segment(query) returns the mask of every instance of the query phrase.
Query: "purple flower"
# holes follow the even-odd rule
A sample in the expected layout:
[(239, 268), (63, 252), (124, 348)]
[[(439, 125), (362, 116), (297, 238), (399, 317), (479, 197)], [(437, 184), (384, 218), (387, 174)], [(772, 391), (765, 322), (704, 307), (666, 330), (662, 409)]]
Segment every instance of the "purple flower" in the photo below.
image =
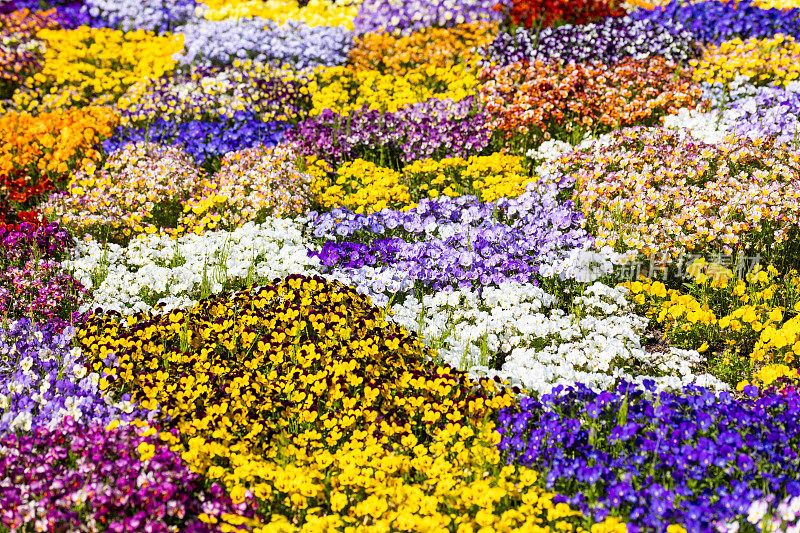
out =
[[(0, 328), (0, 434), (16, 430), (34, 430), (40, 427), (56, 427), (68, 416), (78, 421), (95, 421), (107, 423), (113, 420), (131, 420), (136, 417), (146, 418), (148, 414), (132, 405), (110, 402), (103, 396), (99, 387), (100, 380), (105, 377), (91, 371), (79, 350), (72, 349), (71, 342), (75, 329), (69, 325), (61, 333), (56, 324), (38, 325), (27, 319), (21, 319), (10, 324), (7, 329)], [(116, 362), (110, 354), (110, 363)]]
[(538, 30), (519, 27), (515, 33), (502, 33), (491, 43), (481, 50), (484, 65), (495, 64), (503, 66), (522, 61), (549, 60), (582, 63), (601, 61), (606, 64), (617, 63), (629, 58), (636, 59), (657, 55), (676, 63), (685, 62), (698, 56), (700, 52), (693, 34), (682, 29), (681, 25), (670, 21), (656, 22), (649, 20), (639, 20), (627, 17), (610, 17), (600, 22), (580, 25), (566, 25)]
[[(308, 253), (318, 256), (327, 271), (342, 276), (357, 285), (371, 285), (371, 279), (391, 273), (403, 283), (403, 291), (410, 290), (415, 280), (434, 290), (442, 290), (448, 287), (480, 287), (505, 281), (536, 282), (539, 264), (560, 258), (572, 248), (583, 245), (590, 238), (581, 227), (581, 216), (574, 217), (572, 202), (557, 202), (561, 187), (553, 182), (548, 184), (531, 184), (520, 198), (485, 204), (470, 196), (421, 201), (417, 207), (404, 212), (387, 209), (368, 215), (358, 215), (340, 207), (327, 214), (310, 214), (311, 234), (318, 239), (322, 249)], [(384, 230), (376, 233), (372, 228)]]
[(283, 24), (257, 17), (238, 19), (229, 19), (218, 21), (205, 20), (193, 21), (178, 29), (184, 35), (185, 51), (179, 60), (186, 65), (192, 64), (204, 66), (232, 64), (236, 59), (250, 59), (278, 67), (288, 64), (298, 70), (323, 66), (336, 66), (344, 63), (353, 44), (353, 35), (345, 27), (309, 26), (301, 22), (290, 20)]
[(425, 2), (415, 1), (383, 0), (364, 0), (359, 7), (359, 12), (354, 21), (356, 33), (392, 32), (398, 30), (407, 33), (427, 27), (452, 27), (462, 23), (500, 21), (503, 19), (502, 9), (498, 9), (511, 3), (507, 0), (430, 0)]
[(663, 530), (670, 524), (680, 524), (694, 532), (717, 532), (717, 524), (729, 522), (746, 511), (752, 501), (772, 495), (781, 497), (799, 492), (800, 394), (794, 391), (734, 399), (724, 393), (717, 396), (705, 389), (691, 385), (676, 393), (661, 392), (657, 397), (623, 382), (616, 391), (597, 393), (580, 384), (541, 397), (520, 399), (519, 406), (502, 410), (499, 415), (500, 448), (511, 463), (524, 464), (546, 475), (547, 487), (597, 521), (610, 512), (625, 519), (629, 530)]
[(738, 37), (742, 39), (771, 37), (779, 33), (796, 37), (800, 36), (800, 25), (798, 21), (800, 9), (796, 8), (781, 10), (776, 8), (764, 9), (757, 7), (752, 0), (744, 0), (734, 3), (711, 0), (693, 3), (685, 3), (680, 0), (672, 0), (669, 4), (649, 10), (638, 10), (631, 14), (634, 18), (653, 21), (658, 24), (674, 22), (681, 24), (700, 41), (718, 43)]
[(136, 128), (130, 129), (118, 128), (113, 137), (103, 141), (103, 149), (108, 153), (116, 151), (127, 145), (148, 141), (153, 143), (180, 147), (185, 152), (193, 157), (199, 165), (213, 157), (223, 156), (228, 153), (259, 145), (270, 147), (280, 143), (285, 126), (276, 122), (263, 122), (250, 113), (240, 113), (228, 120), (177, 122), (160, 118), (149, 124), (147, 128)]
[(246, 505), (234, 505), (214, 483), (207, 491), (201, 479), (184, 464), (178, 454), (172, 451), (156, 437), (144, 437), (141, 430), (129, 424), (112, 429), (98, 423), (80, 424), (68, 416), (54, 429), (39, 428), (32, 432), (0, 436), (0, 479), (11, 480), (0, 492), (0, 527), (15, 529), (32, 523), (27, 510), (36, 508), (35, 516), (42, 524), (55, 525), (66, 530), (76, 530), (88, 523), (106, 524), (110, 531), (130, 531), (165, 532), (172, 531), (204, 532), (219, 530), (199, 520), (200, 514), (207, 513), (218, 523), (223, 514), (253, 516), (253, 505), (246, 501)]
[(296, 128), (287, 132), (286, 141), (294, 143), (302, 155), (316, 155), (334, 166), (360, 158), (378, 163), (384, 156), (392, 167), (400, 167), (415, 160), (428, 158), (461, 157), (465, 158), (481, 153), (490, 144), (491, 132), (487, 125), (487, 115), (477, 108), (474, 96), (459, 101), (431, 99), (408, 107), (394, 113), (385, 113), (365, 107), (345, 118), (327, 109), (318, 116), (300, 122)]

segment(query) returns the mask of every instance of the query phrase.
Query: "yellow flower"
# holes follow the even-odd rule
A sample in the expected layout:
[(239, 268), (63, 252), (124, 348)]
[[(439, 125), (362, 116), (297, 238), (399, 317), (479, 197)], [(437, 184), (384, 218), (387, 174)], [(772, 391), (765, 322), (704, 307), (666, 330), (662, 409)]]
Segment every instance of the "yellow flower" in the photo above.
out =
[(23, 109), (33, 105), (59, 107), (43, 100), (37, 104), (35, 100), (44, 92), (53, 90), (71, 97), (61, 105), (71, 105), (77, 102), (107, 104), (115, 102), (131, 85), (149, 78), (157, 78), (171, 71), (177, 62), (171, 57), (183, 49), (183, 35), (170, 35), (160, 36), (139, 30), (125, 33), (117, 30), (82, 26), (73, 30), (42, 30), (36, 36), (45, 42), (47, 47), (42, 71), (32, 79), (31, 91), (18, 91), (14, 96), (15, 103)]
[(357, 3), (342, 4), (338, 2), (327, 2), (323, 0), (311, 0), (302, 8), (296, 0), (204, 0), (203, 16), (210, 20), (222, 20), (232, 18), (246, 18), (257, 17), (269, 19), (282, 23), (291, 20), (301, 21), (311, 26), (337, 26), (341, 25), (353, 30), (353, 20), (358, 12)]
[(151, 459), (155, 454), (155, 446), (147, 442), (142, 442), (138, 445), (137, 450), (142, 461), (147, 461)]
[(356, 69), (351, 66), (343, 66), (327, 68), (316, 73), (313, 83), (309, 86), (312, 96), (312, 117), (327, 109), (344, 116), (365, 106), (387, 112), (395, 112), (410, 105), (434, 98), (441, 100), (451, 99), (456, 102), (475, 94), (478, 81), (473, 71), (468, 71), (462, 63), (451, 68), (437, 68), (430, 72), (423, 68), (411, 69), (402, 75), (384, 74), (378, 71)]
[[(348, 287), (319, 278), (292, 276), (267, 286), (250, 288), (202, 301), (189, 310), (151, 315), (94, 315), (76, 332), (76, 340), (99, 371), (118, 373), (110, 394), (120, 393), (122, 384), (139, 404), (160, 409), (162, 430), (177, 430), (182, 438), (170, 439), (170, 446), (193, 470), (219, 482), (236, 503), (251, 495), (259, 501), (258, 518), (283, 527), (297, 517), (297, 510), (307, 510), (297, 527), (342, 527), (348, 516), (368, 516), (376, 527), (387, 531), (409, 523), (424, 530), (437, 530), (456, 519), (475, 527), (502, 522), (510, 530), (522, 530), (529, 526), (545, 527), (556, 519), (573, 528), (582, 518), (573, 508), (553, 504), (553, 495), (536, 487), (537, 473), (512, 465), (504, 465), (497, 446), (500, 437), (488, 413), (512, 405), (514, 396), (485, 379), (477, 383), (450, 367), (432, 364), (422, 341), (386, 318), (385, 313)], [(110, 349), (119, 357), (112, 368), (105, 368), (103, 360)], [(181, 342), (185, 331), (204, 341), (198, 344)], [(513, 513), (495, 513), (492, 508), (500, 502)], [(331, 510), (324, 521), (317, 509)], [(243, 340), (251, 332), (257, 341)]]
[(693, 71), (694, 80), (712, 83), (727, 83), (739, 76), (749, 77), (756, 84), (770, 83), (776, 85), (786, 85), (800, 76), (797, 58), (800, 53), (800, 44), (790, 35), (776, 34), (773, 38), (741, 40), (737, 38), (715, 45), (708, 45), (700, 61), (696, 60)]

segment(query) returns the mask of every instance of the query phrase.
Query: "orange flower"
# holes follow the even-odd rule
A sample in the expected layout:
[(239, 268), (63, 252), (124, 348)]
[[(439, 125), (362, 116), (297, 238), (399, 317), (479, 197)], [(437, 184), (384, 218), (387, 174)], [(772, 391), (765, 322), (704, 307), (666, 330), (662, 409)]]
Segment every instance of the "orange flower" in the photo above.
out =
[(533, 63), (521, 62), (501, 68), (490, 68), (481, 73), (481, 80), (485, 82), (479, 93), (480, 100), (493, 117), (492, 127), (506, 132), (508, 138), (520, 133), (530, 136), (535, 143), (555, 137), (570, 141), (574, 133), (602, 133), (624, 126), (640, 123), (651, 125), (658, 122), (664, 115), (676, 113), (682, 107), (694, 108), (701, 103), (702, 90), (673, 64), (658, 56), (642, 60), (629, 59), (610, 67), (601, 63), (581, 64), (537, 61)]

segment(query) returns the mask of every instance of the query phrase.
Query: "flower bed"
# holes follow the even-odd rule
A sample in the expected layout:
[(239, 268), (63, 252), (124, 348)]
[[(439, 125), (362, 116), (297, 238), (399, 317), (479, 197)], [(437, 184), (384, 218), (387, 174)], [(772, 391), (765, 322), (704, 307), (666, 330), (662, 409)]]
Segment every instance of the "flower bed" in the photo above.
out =
[(800, 248), (800, 80), (796, 80), (800, 11), (787, 0), (671, 2), (596, 0), (176, 0), (8, 0), (0, 4), (0, 533), (23, 531), (395, 532), (742, 533), (800, 531)]

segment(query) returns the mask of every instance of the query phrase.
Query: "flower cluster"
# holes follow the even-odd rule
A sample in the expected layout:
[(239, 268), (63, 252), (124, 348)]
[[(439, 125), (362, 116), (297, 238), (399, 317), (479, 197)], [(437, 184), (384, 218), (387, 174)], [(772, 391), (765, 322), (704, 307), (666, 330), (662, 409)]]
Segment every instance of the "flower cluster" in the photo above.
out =
[(155, 234), (131, 241), (126, 248), (112, 243), (102, 243), (93, 239), (77, 243), (73, 258), (63, 263), (85, 287), (92, 289), (92, 299), (81, 307), (80, 312), (100, 309), (128, 314), (151, 310), (155, 307), (166, 310), (192, 307), (199, 299), (228, 290), (234, 290), (259, 282), (267, 282), (277, 277), (298, 273), (316, 274), (318, 261), (308, 256), (309, 243), (304, 239), (299, 224), (291, 220), (268, 217), (263, 224), (246, 223), (232, 231), (208, 231), (202, 235), (188, 234), (174, 239), (166, 234)]
[(800, 93), (773, 86), (758, 87), (754, 95), (733, 100), (723, 114), (723, 120), (734, 128), (737, 134), (743, 134), (752, 138), (774, 136), (778, 142), (792, 145), (796, 148), (800, 148), (800, 114)]
[(498, 377), (537, 393), (549, 393), (554, 387), (579, 382), (598, 390), (610, 390), (622, 379), (640, 382), (650, 378), (662, 389), (678, 389), (687, 384), (699, 381), (717, 390), (725, 389), (726, 385), (708, 374), (701, 373), (702, 357), (697, 351), (673, 349), (663, 352), (649, 349), (644, 343), (647, 319), (632, 313), (625, 299), (625, 289), (613, 289), (599, 282), (577, 285), (567, 306), (536, 285), (506, 282), (494, 287), (486, 287), (480, 292), (462, 289), (426, 295), (420, 300), (415, 297), (390, 305), (394, 320), (421, 335), (429, 346), (436, 349), (438, 359), (461, 368), (476, 377)]
[[(567, 506), (554, 505), (552, 496), (533, 486), (537, 475), (519, 467), (501, 468), (499, 453), (487, 444), (496, 443), (491, 423), (483, 420), (490, 410), (511, 404), (509, 392), (497, 393), (491, 382), (475, 383), (445, 365), (429, 365), (419, 339), (385, 319), (384, 313), (351, 289), (317, 278), (290, 275), (287, 279), (202, 301), (188, 311), (136, 316), (125, 322), (112, 315), (94, 316), (76, 336), (84, 349), (100, 361), (103, 348), (118, 352), (117, 379), (108, 392), (130, 392), (134, 401), (161, 408), (165, 429), (178, 430), (169, 441), (191, 468), (224, 485), (235, 503), (253, 495), (258, 501), (257, 515), (288, 523), (293, 516), (310, 527), (344, 527), (366, 519), (390, 529), (502, 523), (513, 529), (525, 524), (540, 525), (580, 518)], [(158, 355), (143, 347), (151, 344), (162, 348)], [(572, 524), (554, 530), (576, 530)], [(367, 469), (367, 456), (375, 467)], [(436, 471), (437, 483), (429, 483)]]
[(67, 323), (77, 318), (77, 308), (87, 297), (85, 289), (77, 281), (64, 271), (60, 264), (74, 244), (73, 238), (66, 229), (56, 224), (44, 224), (36, 225), (26, 222), (13, 225), (0, 225), (0, 312), (4, 320), (28, 317), (40, 322), (50, 322), (58, 329), (62, 329)]
[(243, 112), (254, 114), (264, 121), (294, 119), (310, 106), (310, 98), (306, 86), (306, 80), (288, 71), (278, 71), (266, 65), (249, 61), (240, 62), (236, 61), (232, 67), (222, 69), (198, 68), (186, 74), (151, 80), (135, 84), (117, 102), (124, 123), (148, 123), (158, 119), (174, 121), (226, 119)]
[(321, 192), (320, 202), (325, 208), (344, 207), (359, 213), (368, 213), (380, 211), (385, 208), (401, 209), (415, 207), (415, 201), (428, 197), (473, 195), (478, 196), (485, 202), (492, 202), (501, 198), (515, 198), (523, 194), (528, 183), (536, 180), (523, 167), (524, 162), (521, 157), (500, 153), (495, 153), (488, 156), (473, 156), (468, 159), (457, 157), (440, 160), (428, 159), (416, 160), (400, 172), (360, 159), (344, 164), (336, 170), (335, 181)]
[(488, 147), (492, 133), (487, 124), (487, 115), (476, 108), (474, 97), (469, 97), (457, 102), (432, 99), (406, 108), (395, 113), (387, 113), (363, 108), (345, 117), (330, 111), (324, 111), (319, 115), (300, 122), (296, 128), (286, 132), (286, 140), (294, 145), (300, 154), (319, 157), (334, 166), (360, 158), (386, 166), (399, 168), (417, 159), (451, 157), (467, 157), (481, 153)]
[(523, 61), (547, 60), (581, 63), (599, 61), (610, 65), (629, 59), (642, 59), (652, 56), (660, 56), (675, 63), (683, 63), (698, 56), (700, 51), (694, 40), (693, 34), (674, 24), (658, 24), (649, 20), (639, 20), (627, 17), (609, 18), (597, 23), (542, 28), (538, 30), (519, 28), (513, 33), (500, 33), (491, 44), (482, 47), (483, 63), (505, 66)]
[(512, 0), (508, 12), (511, 22), (515, 25), (522, 25), (529, 28), (534, 27), (546, 27), (565, 23), (570, 24), (584, 24), (609, 17), (617, 17), (625, 15), (625, 11), (617, 1), (613, 0)]
[(102, 156), (94, 147), (100, 141), (110, 136), (118, 120), (116, 113), (107, 108), (90, 107), (86, 108), (33, 115), (13, 112), (0, 115), (0, 136), (3, 140), (0, 150), (0, 195), (21, 206), (25, 206), (33, 199), (51, 190), (67, 176), (71, 168), (99, 161)]
[[(357, 215), (345, 209), (335, 209), (330, 213), (319, 214), (311, 220), (313, 237), (327, 239), (321, 250), (314, 253), (330, 271), (335, 267), (335, 275), (378, 296), (383, 293), (409, 292), (416, 281), (437, 291), (452, 286), (477, 288), (506, 281), (529, 282), (534, 280), (540, 263), (560, 258), (566, 250), (582, 244), (589, 238), (581, 228), (581, 217), (574, 212), (571, 202), (559, 203), (558, 195), (568, 183), (543, 182), (529, 185), (526, 193), (516, 199), (501, 199), (496, 202), (484, 204), (469, 196), (451, 198), (446, 196), (435, 200), (422, 200), (417, 207), (403, 212), (386, 210), (368, 215)], [(351, 249), (352, 242), (365, 242), (368, 246), (364, 249)], [(383, 253), (387, 245), (392, 253)]]
[(176, 63), (172, 56), (183, 49), (182, 37), (178, 36), (156, 36), (149, 32), (139, 31), (124, 33), (118, 30), (90, 28), (83, 26), (74, 30), (41, 30), (36, 36), (46, 44), (43, 69), (26, 80), (29, 91), (15, 93), (14, 101), (20, 109), (29, 109), (36, 105), (40, 94), (51, 92), (64, 94), (63, 98), (74, 92), (74, 98), (81, 102), (101, 105), (113, 102), (133, 83), (149, 78), (156, 78), (172, 70)]
[(548, 487), (565, 495), (564, 500), (600, 520), (609, 514), (626, 517), (628, 531), (666, 530), (672, 524), (680, 524), (688, 531), (713, 532), (715, 522), (727, 522), (747, 513), (752, 502), (770, 496), (799, 496), (800, 490), (797, 467), (798, 415), (799, 393), (766, 394), (754, 400), (757, 388), (747, 388), (744, 399), (735, 400), (730, 393), (715, 393), (692, 385), (677, 393), (663, 392), (652, 398), (653, 388), (642, 389), (623, 384), (614, 392), (594, 392), (581, 385), (555, 391), (538, 399), (526, 398), (500, 414), (501, 450), (508, 454), (509, 461), (540, 469)]
[(693, 71), (693, 76), (696, 81), (712, 83), (729, 83), (740, 77), (749, 78), (752, 83), (759, 84), (785, 85), (800, 78), (800, 42), (790, 35), (778, 34), (773, 37), (763, 39), (753, 38), (744, 40), (737, 38), (707, 47), (700, 59), (694, 59), (690, 61)]
[(353, 22), (358, 10), (358, 2), (347, 0), (210, 0), (203, 0), (203, 16), (209, 20), (239, 19), (256, 17), (273, 20), (282, 23), (292, 20), (302, 22), (310, 26), (326, 26), (330, 27), (343, 26), (350, 30), (353, 30)]
[(354, 21), (355, 32), (361, 35), (368, 33), (392, 33), (396, 30), (406, 34), (429, 27), (453, 27), (464, 23), (483, 22), (500, 22), (505, 16), (495, 7), (505, 5), (509, 0), (435, 0), (422, 2), (418, 0), (362, 0), (358, 14)]
[[(164, 533), (177, 529), (190, 532), (230, 531), (252, 513), (247, 502), (235, 506), (216, 483), (205, 491), (202, 479), (188, 468), (179, 455), (160, 442), (154, 428), (125, 425), (79, 424), (68, 416), (59, 427), (39, 430), (29, 434), (8, 434), (0, 437), (0, 446), (4, 451), (0, 461), (0, 479), (14, 480), (0, 495), (0, 526), (13, 529), (33, 525), (42, 532), (55, 527), (78, 529), (86, 523), (103, 524), (111, 531), (148, 531)], [(217, 522), (216, 528), (207, 522)]]
[(658, 324), (672, 345), (706, 351), (711, 364), (717, 366), (715, 373), (734, 386), (754, 378), (762, 384), (771, 385), (779, 376), (764, 371), (764, 365), (773, 363), (795, 367), (800, 352), (793, 326), (796, 321), (792, 316), (800, 307), (797, 291), (799, 279), (795, 270), (781, 277), (772, 265), (765, 269), (755, 268), (741, 279), (743, 268), (738, 268), (736, 272), (717, 263), (707, 263), (704, 258), (694, 261), (687, 269), (690, 279), (683, 290), (666, 289), (663, 283), (649, 279), (626, 283), (639, 310)]
[(703, 42), (717, 44), (734, 38), (749, 39), (770, 38), (780, 33), (797, 37), (800, 33), (798, 22), (800, 10), (795, 7), (788, 9), (766, 8), (751, 0), (743, 0), (736, 2), (722, 2), (711, 0), (695, 2), (683, 2), (679, 0), (672, 0), (669, 4), (648, 10), (637, 10), (631, 15), (636, 18), (650, 20), (658, 24), (666, 22), (676, 22), (695, 35), (696, 39)]
[(475, 56), (475, 49), (491, 42), (497, 32), (497, 24), (491, 23), (462, 24), (453, 28), (424, 28), (407, 35), (397, 35), (390, 33), (370, 33), (355, 39), (355, 44), (349, 53), (348, 64), (359, 70), (375, 70), (383, 74), (392, 74), (400, 76), (418, 68), (432, 66), (443, 68), (451, 68), (458, 64), (472, 61)]
[(318, 115), (328, 110), (346, 116), (365, 107), (375, 110), (392, 113), (415, 104), (431, 99), (445, 100), (457, 102), (475, 94), (478, 80), (473, 70), (463, 63), (450, 67), (427, 66), (423, 65), (406, 70), (402, 75), (390, 73), (384, 74), (377, 70), (367, 70), (354, 68), (350, 65), (330, 68), (318, 73), (310, 83), (308, 89), (312, 95), (312, 115)]
[(799, 98), (800, 82), (796, 80), (788, 83), (783, 87), (769, 85), (765, 86), (752, 85), (747, 78), (740, 77), (727, 84), (706, 85), (703, 90), (712, 104), (708, 111), (682, 109), (675, 115), (665, 118), (663, 126), (675, 129), (688, 129), (693, 137), (710, 144), (718, 144), (724, 141), (725, 137), (732, 134), (745, 135), (753, 139), (764, 137), (775, 137), (779, 143), (786, 143), (795, 148), (799, 147), (800, 122), (797, 117), (800, 112), (800, 102)]
[[(773, 495), (769, 495), (764, 498), (753, 501), (747, 510), (747, 522), (755, 526), (765, 524), (774, 531), (792, 531), (800, 528), (800, 523), (798, 519), (798, 511), (800, 511), (800, 497), (787, 497), (781, 500), (777, 499)], [(734, 520), (723, 524), (717, 524), (718, 531), (726, 533), (732, 533), (739, 530), (740, 524)]]
[(58, 262), (30, 260), (20, 266), (10, 266), (0, 271), (0, 315), (4, 320), (28, 317), (40, 322), (56, 322), (61, 326), (77, 317), (77, 308), (86, 300), (85, 289), (73, 277), (63, 271)]
[(51, 29), (59, 27), (59, 21), (55, 10), (30, 12), (27, 8), (5, 15), (0, 14), (0, 99), (4, 99), (10, 96), (9, 89), (13, 90), (14, 87), (42, 66), (42, 57), (44, 53), (44, 44), (39, 40), (33, 38), (38, 30), (47, 28)]
[(72, 29), (90, 22), (89, 18), (81, 13), (81, 6), (82, 0), (49, 0), (45, 1), (35, 0), (9, 0), (0, 4), (0, 14), (6, 14), (23, 10), (34, 11), (46, 9), (55, 9), (61, 26), (66, 29)]
[(289, 65), (297, 69), (302, 69), (343, 64), (353, 43), (352, 33), (341, 26), (309, 26), (304, 23), (291, 20), (283, 24), (270, 20), (256, 17), (254, 18), (191, 22), (181, 28), (186, 48), (180, 59), (181, 63), (203, 66), (224, 66), (233, 64), (237, 60), (252, 60), (278, 67)]
[[(99, 385), (106, 382), (110, 374), (96, 372), (88, 367), (80, 349), (70, 346), (76, 328), (69, 326), (60, 331), (53, 324), (39, 325), (28, 319), (23, 318), (0, 329), (0, 435), (12, 433), (18, 430), (26, 431), (59, 427), (68, 416), (76, 422), (95, 422), (106, 424), (116, 420), (130, 421), (138, 417), (144, 418), (148, 415), (128, 401), (129, 397), (116, 401), (100, 393)], [(114, 356), (108, 355), (107, 363), (113, 366)]]
[(525, 163), (521, 157), (499, 152), (486, 156), (472, 156), (467, 159), (461, 158), (447, 158), (437, 161), (430, 159), (418, 159), (403, 169), (406, 181), (409, 185), (412, 197), (417, 200), (426, 196), (434, 198), (444, 195), (450, 196), (475, 195), (485, 202), (493, 202), (503, 198), (516, 198), (524, 194), (528, 183), (536, 181), (536, 177), (532, 176), (524, 167)]
[(90, 15), (92, 27), (106, 27), (118, 29), (127, 32), (138, 30), (151, 31), (160, 34), (171, 32), (185, 24), (194, 17), (197, 3), (193, 0), (129, 0), (85, 0), (81, 8), (82, 13)]
[(180, 147), (184, 152), (191, 155), (199, 165), (212, 158), (220, 157), (227, 153), (259, 145), (266, 146), (274, 146), (281, 141), (285, 127), (281, 122), (264, 122), (254, 114), (245, 112), (236, 112), (226, 121), (191, 120), (186, 122), (176, 122), (162, 118), (156, 119), (145, 127), (128, 129), (119, 127), (111, 138), (103, 141), (103, 150), (108, 153), (116, 151), (129, 144), (153, 143)]
[(582, 64), (537, 60), (531, 63), (524, 62), (486, 69), (481, 75), (482, 84), (478, 97), (492, 118), (490, 126), (504, 132), (507, 138), (521, 138), (524, 150), (544, 140), (554, 138), (565, 141), (582, 138), (583, 132), (600, 133), (623, 126), (641, 123), (656, 124), (663, 115), (675, 113), (682, 107), (695, 107), (700, 103), (702, 95), (700, 88), (692, 83), (688, 76), (663, 58), (653, 57), (643, 60), (628, 59), (609, 67), (600, 63)]
[(752, 255), (756, 253), (792, 264), (796, 259), (795, 233), (800, 212), (800, 153), (788, 150), (768, 140), (729, 139), (721, 145), (707, 145), (683, 133), (664, 129), (632, 128), (613, 134), (606, 145), (564, 156), (558, 164), (576, 183), (575, 197), (586, 216), (587, 227), (597, 239), (598, 244), (636, 249), (644, 255), (665, 254), (674, 258), (685, 252), (721, 251), (729, 255), (735, 250)]
[(781, 10), (786, 10), (796, 8), (800, 8), (800, 3), (797, 2), (797, 0), (754, 0), (754, 5), (763, 9), (768, 9), (773, 8)]
[(118, 151), (111, 154), (100, 169), (90, 163), (74, 174), (66, 191), (53, 193), (41, 207), (45, 214), (80, 235), (88, 233), (115, 242), (124, 242), (133, 236), (155, 232), (160, 228), (177, 228), (184, 202), (198, 190), (200, 185), (200, 172), (189, 156), (177, 148), (140, 143), (130, 144)]
[(428, 532), (633, 533), (800, 533), (800, 75), (799, 0), (140, 0), (0, 0), (0, 531)]
[(261, 222), (267, 217), (283, 217), (305, 213), (316, 192), (316, 177), (298, 168), (298, 157), (292, 149), (284, 145), (272, 149), (262, 145), (251, 148), (227, 153), (221, 162), (221, 170), (205, 180), (201, 188), (184, 206), (185, 215), (180, 224), (188, 231), (201, 232), (206, 229), (222, 228), (231, 231), (249, 221)]
[(5, 40), (14, 38), (23, 39), (30, 39), (34, 38), (39, 30), (46, 29), (56, 29), (59, 25), (59, 18), (56, 10), (52, 9), (45, 11), (32, 11), (26, 8), (23, 8), (7, 14), (0, 14), (0, 34), (4, 40), (4, 45), (7, 44)]
[[(770, 385), (782, 378), (798, 381), (798, 360), (800, 360), (800, 319), (797, 314), (782, 324), (776, 320), (771, 324), (765, 320), (763, 332), (755, 344), (751, 358), (756, 365), (763, 363), (761, 367), (753, 373), (753, 382), (759, 384)], [(800, 313), (800, 306), (795, 301), (795, 306), (789, 309), (794, 313)], [(797, 289), (797, 280), (795, 276), (793, 288)]]
[(327, 187), (322, 192), (320, 203), (326, 208), (345, 207), (357, 213), (368, 213), (377, 212), (387, 208), (400, 209), (411, 205), (411, 198), (408, 186), (404, 183), (403, 174), (390, 168), (378, 166), (374, 163), (360, 159), (351, 162), (347, 162), (337, 169), (335, 182)]
[(63, 260), (74, 243), (72, 237), (66, 229), (55, 223), (39, 226), (23, 222), (14, 226), (0, 226), (0, 261), (11, 264), (20, 265), (31, 259), (41, 259), (59, 261)]

